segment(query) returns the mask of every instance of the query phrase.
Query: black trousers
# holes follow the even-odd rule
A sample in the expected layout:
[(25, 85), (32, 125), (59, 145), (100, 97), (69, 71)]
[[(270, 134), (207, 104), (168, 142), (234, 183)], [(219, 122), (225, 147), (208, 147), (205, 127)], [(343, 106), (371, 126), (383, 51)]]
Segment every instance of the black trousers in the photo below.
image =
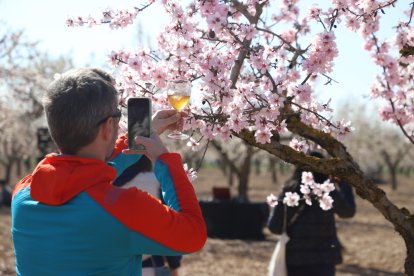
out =
[(305, 265), (297, 266), (289, 265), (287, 266), (288, 276), (334, 276), (335, 274), (336, 268), (335, 270), (335, 265), (331, 264), (319, 264), (315, 265)]

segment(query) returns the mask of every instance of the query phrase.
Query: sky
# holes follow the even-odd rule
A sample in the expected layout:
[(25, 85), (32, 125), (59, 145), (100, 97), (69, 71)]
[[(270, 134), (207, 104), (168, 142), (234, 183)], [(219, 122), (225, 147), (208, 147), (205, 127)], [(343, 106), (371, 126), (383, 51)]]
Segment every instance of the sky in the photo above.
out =
[[(0, 0), (0, 29), (7, 27), (14, 30), (24, 29), (28, 39), (40, 41), (40, 48), (53, 56), (66, 55), (70, 54), (74, 60), (76, 66), (82, 66), (88, 64), (103, 67), (111, 50), (126, 49), (134, 49), (138, 42), (138, 24), (141, 25), (144, 43), (155, 45), (155, 35), (161, 31), (164, 24), (168, 22), (168, 18), (159, 11), (160, 6), (152, 6), (139, 15), (139, 20), (134, 24), (124, 29), (112, 30), (107, 26), (72, 28), (65, 27), (65, 21), (68, 17), (96, 15), (107, 7), (118, 8), (131, 8), (144, 1), (138, 0), (36, 0)], [(368, 101), (368, 90), (375, 76), (379, 69), (373, 65), (370, 57), (362, 48), (362, 39), (357, 35), (341, 27), (336, 31), (338, 48), (340, 55), (335, 61), (335, 70), (330, 76), (340, 83), (332, 85), (324, 86), (322, 79), (317, 91), (319, 98), (326, 103), (331, 97), (334, 108), (345, 103), (356, 103), (363, 104)], [(399, 16), (402, 10), (402, 1), (397, 1), (397, 7), (388, 15), (392, 17)], [(301, 1), (308, 4), (318, 2), (322, 5), (329, 0), (319, 1)], [(391, 31), (387, 31), (382, 34), (387, 37), (392, 35)]]
[(140, 24), (143, 30), (143, 37), (145, 44), (151, 34), (155, 34), (162, 30), (162, 26), (167, 22), (167, 18), (156, 16), (159, 6), (151, 6), (145, 12), (140, 15), (140, 20), (124, 29), (112, 30), (106, 25), (98, 26), (92, 28), (84, 27), (68, 28), (65, 24), (66, 19), (70, 17), (96, 15), (108, 7), (123, 9), (132, 8), (142, 1), (138, 0), (119, 0), (115, 1), (105, 0), (40, 0), (36, 1), (28, 0), (0, 0), (0, 21), (2, 30), (6, 26), (10, 29), (17, 30), (24, 29), (28, 39), (40, 42), (40, 48), (46, 51), (53, 56), (57, 56), (71, 54), (77, 66), (81, 66), (89, 62), (93, 62), (99, 65), (105, 63), (107, 54), (112, 50), (116, 50), (126, 48), (134, 48), (138, 42), (138, 24)]

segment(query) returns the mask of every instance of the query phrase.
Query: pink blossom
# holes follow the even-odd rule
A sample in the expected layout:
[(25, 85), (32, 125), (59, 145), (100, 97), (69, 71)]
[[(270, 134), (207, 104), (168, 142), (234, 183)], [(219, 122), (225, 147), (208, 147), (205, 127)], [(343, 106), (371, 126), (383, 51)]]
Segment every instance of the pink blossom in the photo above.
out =
[[(142, 58), (141, 58), (137, 56), (130, 56), (127, 61), (128, 65), (133, 69), (139, 72), (141, 69), (142, 62)], [(112, 58), (111, 59), (112, 61)]]
[(184, 171), (186, 172), (187, 176), (191, 182), (192, 182), (197, 179), (197, 170), (196, 172), (193, 168), (189, 168), (186, 162), (185, 164), (183, 164)]
[(267, 196), (266, 200), (267, 204), (271, 207), (274, 207), (278, 205), (278, 199), (272, 192), (271, 194)]
[(354, 31), (358, 30), (360, 27), (360, 25), (356, 18), (352, 17), (348, 18), (348, 19), (346, 23), (346, 26), (349, 30)]
[(192, 137), (190, 137), (189, 140), (186, 145), (189, 147), (191, 147), (192, 151), (197, 151), (199, 150), (198, 145), (199, 147), (199, 142), (198, 142)]
[(310, 206), (312, 205), (312, 199), (310, 195), (311, 194), (306, 194), (304, 195), (305, 203)]
[(319, 16), (321, 12), (321, 10), (317, 4), (314, 4), (309, 8), (308, 13), (308, 17), (311, 19), (318, 19)]
[(263, 144), (270, 143), (271, 141), (271, 137), (273, 136), (270, 130), (268, 129), (264, 129), (262, 130), (257, 130), (254, 135), (257, 142)]
[(283, 199), (283, 203), (290, 207), (298, 206), (299, 204), (300, 196), (295, 192), (286, 192), (285, 197)]
[(311, 190), (309, 186), (307, 185), (301, 185), (300, 188), (301, 193), (305, 196), (305, 195), (309, 195), (311, 192)]
[(328, 196), (330, 195), (326, 193), (320, 198), (319, 199), (319, 204), (321, 208), (325, 211), (330, 210), (333, 206), (333, 200), (331, 196)]
[(200, 132), (202, 136), (206, 139), (211, 140), (214, 138), (213, 127), (212, 125), (208, 124), (204, 124), (204, 125), (200, 127)]
[(327, 180), (323, 183), (321, 184), (321, 188), (324, 193), (330, 193), (330, 192), (335, 190), (335, 185), (332, 183), (331, 183), (329, 179)]
[(284, 40), (290, 43), (294, 42), (295, 40), (296, 35), (296, 31), (293, 29), (289, 29), (287, 30), (283, 32), (282, 31), (281, 38), (282, 36)]
[(167, 75), (163, 68), (161, 67), (156, 67), (158, 68), (153, 69), (151, 73), (154, 85), (159, 88), (163, 88), (166, 87), (166, 81)]
[(230, 138), (231, 132), (230, 127), (229, 129), (228, 125), (224, 125), (222, 126), (217, 126), (217, 131), (220, 135), (221, 139), (226, 140)]
[(320, 197), (318, 198), (322, 197), (323, 193), (323, 191), (322, 187), (320, 183), (315, 183), (312, 187), (312, 193), (318, 197)]
[(334, 32), (330, 31), (326, 31), (321, 33), (316, 36), (311, 48), (308, 60), (307, 58), (303, 63), (303, 68), (309, 73), (326, 73), (332, 71), (333, 62), (334, 58), (338, 55), (338, 51), (336, 45)]
[(296, 96), (298, 96), (299, 100), (303, 102), (307, 102), (311, 100), (311, 96), (312, 90), (309, 84), (302, 84), (300, 85), (294, 89), (293, 90), (293, 94)]
[(290, 147), (291, 147), (297, 151), (306, 152), (308, 152), (307, 151), (309, 147), (306, 141), (304, 140), (300, 140), (296, 138), (293, 138), (290, 143)]
[(344, 136), (354, 131), (355, 129), (355, 128), (351, 126), (351, 122), (350, 121), (346, 122), (345, 123), (342, 119), (338, 124), (338, 131), (337, 129), (338, 138), (340, 138), (340, 139)]
[(233, 118), (233, 116), (231, 116), (231, 118), (229, 120), (229, 128), (233, 130), (234, 132), (238, 133), (248, 125), (247, 120), (242, 116), (238, 116)]
[(308, 186), (311, 185), (315, 183), (313, 175), (311, 172), (303, 172), (301, 178), (302, 183)]
[(247, 39), (252, 39), (254, 36), (256, 32), (256, 30), (255, 26), (250, 25), (244, 26), (246, 25), (242, 25), (241, 29), (241, 33), (244, 34), (246, 40)]

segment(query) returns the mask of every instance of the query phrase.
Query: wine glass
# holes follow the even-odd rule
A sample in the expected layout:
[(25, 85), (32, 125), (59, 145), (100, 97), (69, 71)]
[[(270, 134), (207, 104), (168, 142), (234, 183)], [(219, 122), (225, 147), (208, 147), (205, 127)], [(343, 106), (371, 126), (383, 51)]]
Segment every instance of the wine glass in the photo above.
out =
[[(168, 100), (171, 105), (176, 111), (181, 112), (189, 102), (191, 93), (191, 82), (186, 80), (178, 80), (176, 81), (172, 81), (168, 82), (167, 87), (167, 92)], [(175, 130), (167, 136), (170, 138), (180, 140), (184, 140), (189, 138), (189, 135), (185, 134), (178, 130)]]

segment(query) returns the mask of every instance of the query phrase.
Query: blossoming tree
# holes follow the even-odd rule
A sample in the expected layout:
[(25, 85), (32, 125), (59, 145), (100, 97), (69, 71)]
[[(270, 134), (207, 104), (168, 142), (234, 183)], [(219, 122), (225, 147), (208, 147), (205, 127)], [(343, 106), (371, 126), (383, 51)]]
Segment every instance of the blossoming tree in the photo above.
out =
[(43, 114), (43, 108), (41, 102), (41, 96), (55, 71), (61, 71), (65, 68), (71, 67), (71, 61), (66, 58), (53, 59), (49, 57), (37, 47), (37, 43), (29, 40), (25, 37), (24, 31), (14, 31), (5, 29), (0, 32), (0, 165), (5, 167), (4, 183), (10, 184), (11, 172), (14, 166), (17, 166), (17, 171), (19, 172), (23, 160), (32, 158), (37, 154), (36, 143), (36, 127), (41, 126), (36, 122)]
[[(342, 24), (353, 31), (360, 33), (368, 53), (382, 70), (371, 88), (372, 97), (383, 99), (385, 103), (380, 112), (384, 119), (397, 124), (408, 140), (414, 144), (413, 66), (414, 32), (412, 21), (414, 5), (412, 1), (406, 1), (406, 18), (394, 24), (395, 39), (387, 41), (377, 36), (381, 20), (387, 16), (386, 9), (392, 9), (397, 0), (331, 0), (330, 7), (322, 8), (316, 4), (308, 9), (300, 9), (299, 0), (270, 1), (266, 0), (197, 0), (191, 1), (159, 0), (166, 14), (170, 16), (170, 22), (158, 36), (158, 49), (141, 48), (134, 51), (114, 51), (110, 57), (110, 62), (119, 69), (118, 84), (121, 94), (121, 105), (129, 96), (149, 96), (160, 108), (167, 105), (166, 97), (162, 91), (168, 81), (185, 78), (192, 81), (198, 101), (193, 101), (185, 128), (199, 131), (201, 139), (209, 140), (218, 136), (224, 140), (237, 137), (290, 163), (302, 166), (306, 170), (326, 173), (343, 179), (354, 187), (358, 195), (372, 203), (395, 228), (405, 241), (407, 249), (405, 269), (409, 275), (414, 275), (414, 217), (407, 209), (398, 207), (390, 201), (384, 191), (365, 178), (362, 171), (341, 141), (353, 129), (348, 121), (331, 121), (329, 103), (321, 103), (314, 96), (314, 80), (323, 78), (330, 84), (335, 59), (339, 54), (336, 44), (336, 26)], [(156, 0), (150, 0), (144, 5), (128, 10), (105, 10), (101, 18), (72, 18), (67, 21), (68, 26), (106, 24), (113, 28), (122, 28), (132, 23), (136, 17)], [(305, 150), (310, 143), (318, 146), (329, 152), (330, 158), (320, 159), (306, 155)], [(285, 131), (295, 136), (289, 145), (281, 142), (279, 138)]]

